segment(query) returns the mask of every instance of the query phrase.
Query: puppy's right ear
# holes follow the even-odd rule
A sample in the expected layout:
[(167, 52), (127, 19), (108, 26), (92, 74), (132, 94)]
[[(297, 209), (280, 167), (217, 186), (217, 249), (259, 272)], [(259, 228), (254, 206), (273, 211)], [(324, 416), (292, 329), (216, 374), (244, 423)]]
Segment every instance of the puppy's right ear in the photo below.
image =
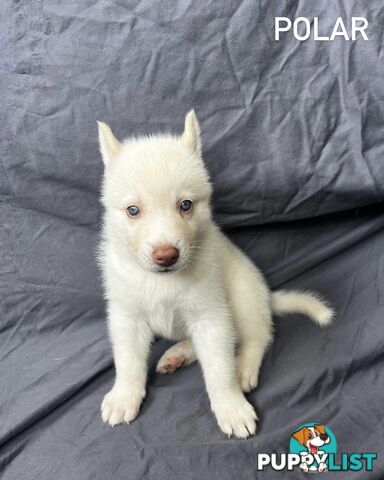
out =
[(107, 124), (97, 121), (98, 126), (99, 142), (100, 150), (105, 166), (106, 166), (117, 156), (121, 149), (122, 145), (115, 137), (112, 132), (110, 128)]
[(292, 437), (296, 439), (301, 445), (304, 445), (305, 441), (305, 428), (307, 427), (303, 427), (303, 428), (292, 434)]

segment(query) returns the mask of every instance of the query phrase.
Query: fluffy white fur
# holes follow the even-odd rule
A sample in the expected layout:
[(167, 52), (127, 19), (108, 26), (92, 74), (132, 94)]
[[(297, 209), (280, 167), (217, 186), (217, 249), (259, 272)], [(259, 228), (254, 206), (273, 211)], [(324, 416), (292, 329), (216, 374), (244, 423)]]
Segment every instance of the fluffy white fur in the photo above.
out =
[[(212, 409), (223, 432), (241, 438), (255, 434), (257, 415), (243, 394), (256, 387), (263, 355), (272, 337), (272, 311), (281, 314), (293, 312), (304, 313), (321, 326), (329, 324), (333, 311), (311, 293), (289, 292), (271, 293), (260, 271), (218, 228), (211, 218), (210, 199), (212, 189), (201, 155), (200, 128), (193, 110), (186, 116), (184, 133), (180, 136), (164, 135), (128, 139), (120, 144), (106, 124), (99, 123), (100, 147), (105, 166), (102, 200), (105, 210), (101, 258), (108, 309), (108, 322), (116, 370), (114, 387), (105, 397), (101, 407), (103, 420), (112, 425), (133, 421), (137, 416), (145, 394), (148, 354), (155, 335), (179, 341), (158, 360), (157, 372), (169, 373), (198, 359), (201, 365)], [(157, 265), (153, 259), (153, 251), (160, 245), (171, 245), (179, 250), (179, 260), (167, 269)], [(192, 211), (185, 213), (180, 210), (182, 200), (193, 201)], [(136, 206), (141, 213), (131, 218), (126, 211), (128, 206)]]

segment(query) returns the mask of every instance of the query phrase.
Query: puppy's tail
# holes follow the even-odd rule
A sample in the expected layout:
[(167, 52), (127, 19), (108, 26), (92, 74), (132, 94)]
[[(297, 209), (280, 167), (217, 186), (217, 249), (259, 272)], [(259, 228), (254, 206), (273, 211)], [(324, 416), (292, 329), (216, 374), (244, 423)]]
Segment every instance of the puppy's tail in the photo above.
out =
[(272, 311), (278, 315), (281, 315), (293, 313), (298, 313), (306, 315), (318, 325), (323, 326), (330, 324), (334, 316), (334, 310), (327, 305), (324, 301), (320, 299), (314, 294), (310, 292), (289, 291), (281, 290), (273, 292), (271, 297)]

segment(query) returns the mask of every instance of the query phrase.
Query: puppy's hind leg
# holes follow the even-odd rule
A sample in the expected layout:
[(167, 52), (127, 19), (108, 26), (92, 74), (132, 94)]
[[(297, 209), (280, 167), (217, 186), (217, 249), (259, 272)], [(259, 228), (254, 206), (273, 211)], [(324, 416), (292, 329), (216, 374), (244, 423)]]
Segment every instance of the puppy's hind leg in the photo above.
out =
[(162, 356), (158, 362), (156, 369), (157, 372), (163, 374), (169, 374), (173, 373), (178, 369), (182, 367), (186, 366), (192, 363), (197, 359), (194, 347), (191, 340), (187, 339), (177, 343), (168, 349)]
[(233, 257), (234, 263), (230, 269), (231, 273), (228, 277), (227, 284), (230, 304), (238, 336), (237, 371), (242, 392), (248, 392), (256, 388), (261, 364), (266, 350), (272, 338), (272, 319), (270, 303), (270, 293), (262, 275), (249, 259), (239, 252), (235, 252), (239, 254)]

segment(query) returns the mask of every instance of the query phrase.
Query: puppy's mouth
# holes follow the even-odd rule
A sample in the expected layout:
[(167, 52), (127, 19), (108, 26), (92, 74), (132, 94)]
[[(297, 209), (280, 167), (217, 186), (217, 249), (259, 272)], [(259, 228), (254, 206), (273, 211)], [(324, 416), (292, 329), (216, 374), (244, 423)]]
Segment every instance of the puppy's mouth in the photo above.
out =
[(160, 268), (156, 270), (156, 273), (164, 274), (168, 274), (176, 272), (179, 269), (177, 268), (173, 268), (170, 267), (166, 268)]
[(318, 449), (318, 446), (310, 444), (309, 445), (310, 449), (310, 453), (313, 455), (317, 453)]
[(186, 262), (180, 261), (171, 266), (166, 267), (166, 266), (163, 267), (159, 266), (155, 266), (155, 268), (154, 272), (157, 273), (167, 275), (165, 274), (170, 274), (178, 272), (185, 269), (188, 265), (188, 262)]

